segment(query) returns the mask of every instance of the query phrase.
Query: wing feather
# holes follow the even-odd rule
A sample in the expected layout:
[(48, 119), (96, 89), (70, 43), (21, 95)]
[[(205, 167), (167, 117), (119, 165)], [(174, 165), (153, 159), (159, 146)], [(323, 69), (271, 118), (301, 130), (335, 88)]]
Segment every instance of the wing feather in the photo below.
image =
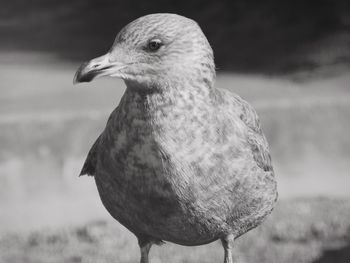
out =
[(101, 139), (101, 138), (102, 133), (97, 139), (91, 148), (84, 163), (84, 164), (79, 176), (85, 175), (94, 176), (96, 173), (96, 168), (98, 151)]
[(241, 110), (240, 113), (240, 118), (245, 124), (248, 128), (248, 132), (247, 137), (248, 143), (252, 151), (254, 159), (259, 167), (265, 171), (269, 171), (273, 172), (271, 157), (269, 152), (269, 148), (267, 140), (263, 132), (261, 127), (259, 118), (254, 108), (247, 102), (237, 95), (235, 94), (234, 98), (237, 104)]

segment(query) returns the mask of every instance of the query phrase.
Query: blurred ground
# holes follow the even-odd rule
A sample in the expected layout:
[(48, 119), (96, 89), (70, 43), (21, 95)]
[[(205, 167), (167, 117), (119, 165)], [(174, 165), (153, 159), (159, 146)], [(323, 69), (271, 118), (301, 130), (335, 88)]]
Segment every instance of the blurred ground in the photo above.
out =
[[(272, 216), (260, 227), (250, 232), (236, 241), (234, 253), (236, 263), (252, 263), (256, 262), (269, 263), (348, 263), (350, 259), (350, 249), (349, 245), (350, 239), (350, 202), (319, 198), (317, 199), (300, 199), (292, 201), (281, 201)], [(3, 236), (0, 240), (0, 261), (8, 263), (16, 262), (37, 263), (43, 262), (47, 263), (106, 262), (138, 262), (139, 254), (136, 238), (127, 230), (113, 222), (100, 220), (72, 227), (66, 227), (58, 229), (46, 229), (25, 234), (14, 233)], [(223, 250), (219, 241), (205, 246), (195, 247), (184, 247), (172, 244), (167, 244), (161, 247), (154, 246), (151, 251), (150, 258), (152, 263), (165, 262), (223, 262)]]

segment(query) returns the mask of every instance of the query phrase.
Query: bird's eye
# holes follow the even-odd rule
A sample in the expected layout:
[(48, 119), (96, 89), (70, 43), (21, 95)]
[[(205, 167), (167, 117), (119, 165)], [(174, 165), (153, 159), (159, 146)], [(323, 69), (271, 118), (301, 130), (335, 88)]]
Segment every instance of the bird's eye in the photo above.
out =
[(149, 41), (148, 45), (148, 49), (153, 52), (158, 50), (162, 45), (162, 44), (161, 40), (157, 39), (153, 39)]

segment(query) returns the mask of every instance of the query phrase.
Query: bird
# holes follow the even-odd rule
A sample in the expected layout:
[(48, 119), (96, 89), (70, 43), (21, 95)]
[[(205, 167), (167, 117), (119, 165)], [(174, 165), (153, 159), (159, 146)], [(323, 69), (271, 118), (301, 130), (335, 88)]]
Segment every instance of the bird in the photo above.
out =
[(224, 251), (224, 263), (233, 263), (232, 251), (235, 239), (261, 224), (274, 208), (277, 200), (277, 187), (268, 144), (256, 112), (252, 106), (238, 95), (226, 89), (220, 89), (215, 86), (216, 71), (213, 51), (206, 37), (197, 22), (181, 15), (166, 13), (157, 13), (143, 16), (127, 24), (117, 35), (111, 48), (106, 54), (84, 63), (79, 67), (74, 77), (73, 83), (89, 82), (99, 77), (106, 76), (121, 78), (126, 83), (126, 89), (117, 107), (111, 114), (104, 129), (89, 152), (80, 174), (93, 176), (102, 202), (111, 216), (137, 236), (141, 254), (140, 263), (147, 263), (151, 245), (169, 242), (187, 246), (202, 245), (221, 240)]

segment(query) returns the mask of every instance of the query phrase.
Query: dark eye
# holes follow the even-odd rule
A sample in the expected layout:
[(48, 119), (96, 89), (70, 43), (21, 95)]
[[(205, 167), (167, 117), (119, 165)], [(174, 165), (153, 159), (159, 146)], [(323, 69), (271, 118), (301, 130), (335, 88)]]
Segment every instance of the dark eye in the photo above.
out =
[(161, 40), (157, 39), (153, 39), (149, 41), (148, 45), (148, 49), (153, 52), (158, 50), (162, 45), (162, 44)]

